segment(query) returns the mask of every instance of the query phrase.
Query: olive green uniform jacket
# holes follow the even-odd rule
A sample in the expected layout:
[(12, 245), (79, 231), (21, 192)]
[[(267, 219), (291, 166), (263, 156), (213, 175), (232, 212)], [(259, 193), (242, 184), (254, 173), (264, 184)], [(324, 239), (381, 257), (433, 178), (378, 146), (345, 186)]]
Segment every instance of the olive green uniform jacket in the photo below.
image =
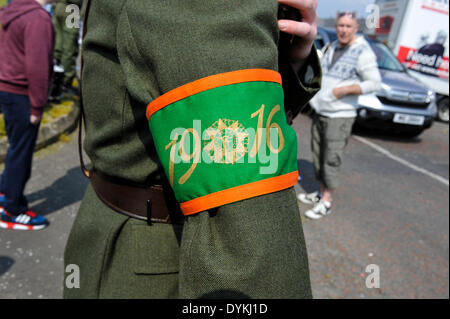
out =
[[(259, 68), (278, 70), (277, 39), (278, 41), (277, 0), (240, 1), (224, 0), (207, 1), (201, 0), (178, 1), (152, 0), (96, 0), (91, 2), (86, 21), (87, 32), (84, 39), (82, 84), (86, 125), (85, 150), (96, 169), (126, 183), (144, 185), (152, 184), (158, 163), (146, 116), (146, 104), (172, 89), (210, 75), (242, 69)], [(294, 188), (233, 203), (187, 217), (183, 227), (164, 224), (149, 226), (144, 222), (120, 214), (110, 209), (101, 202), (89, 185), (73, 227), (65, 251), (65, 265), (76, 264), (80, 269), (80, 288), (64, 289), (65, 298), (198, 298), (202, 297), (299, 298), (311, 298), (311, 293), (307, 255), (300, 216)], [(302, 103), (306, 103), (319, 88), (321, 79), (313, 75), (307, 85), (299, 84)], [(317, 58), (314, 51), (308, 63), (316, 75), (320, 74)], [(306, 82), (301, 74), (297, 81)]]

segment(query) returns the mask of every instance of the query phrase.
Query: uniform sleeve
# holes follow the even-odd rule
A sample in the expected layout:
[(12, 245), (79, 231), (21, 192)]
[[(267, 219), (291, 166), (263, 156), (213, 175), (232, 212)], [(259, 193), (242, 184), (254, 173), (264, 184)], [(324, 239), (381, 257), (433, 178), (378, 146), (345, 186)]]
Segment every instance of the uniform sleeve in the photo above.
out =
[(277, 2), (271, 0), (251, 1), (213, 1), (193, 0), (191, 1), (177, 1), (168, 6), (159, 1), (127, 1), (122, 10), (117, 32), (119, 58), (127, 78), (128, 87), (132, 95), (140, 101), (147, 103), (167, 92), (182, 85), (211, 75), (245, 69), (261, 68), (278, 71), (278, 58), (277, 43), (278, 39), (277, 10)]
[(278, 51), (277, 45), (279, 37), (277, 21), (277, 2), (266, 0), (254, 2), (218, 1), (207, 1), (193, 0), (188, 3), (184, 1), (167, 6), (151, 1), (127, 2), (122, 11), (117, 33), (119, 58), (124, 68), (130, 93), (137, 99), (147, 103), (170, 90), (182, 85), (210, 75), (244, 69), (261, 68), (279, 71), (282, 75), (287, 107), (293, 109), (293, 113), (297, 113), (312, 97), (320, 88), (321, 71), (316, 52), (313, 50), (308, 60), (298, 74), (293, 71), (288, 63)]
[(287, 120), (289, 124), (292, 124), (292, 120), (296, 117), (301, 110), (313, 97), (320, 89), (322, 73), (319, 60), (315, 46), (313, 46), (310, 54), (303, 66), (298, 73), (294, 71), (287, 59), (283, 57), (283, 53), (279, 55), (279, 69), (282, 76), (283, 84), (284, 98)]
[[(188, 2), (177, 2), (166, 12), (166, 7), (156, 7), (154, 2), (127, 2), (122, 12), (122, 18), (119, 24), (118, 45), (119, 58), (125, 71), (128, 92), (147, 105), (147, 118), (159, 158), (185, 215), (192, 214), (233, 202), (288, 188), (297, 182), (296, 135), (293, 129), (288, 126), (284, 107), (282, 79), (278, 71), (278, 45), (277, 2), (269, 1), (247, 2), (224, 1), (208, 2), (192, 0)], [(306, 67), (292, 77), (293, 87), (297, 88), (298, 104), (297, 111), (316, 91), (309, 87), (315, 76), (313, 68)], [(184, 174), (176, 154), (184, 154), (182, 144), (189, 131), (196, 138), (192, 167)], [(229, 146), (226, 141), (217, 147), (219, 132), (234, 130), (238, 141)], [(262, 154), (267, 150), (274, 159), (268, 169), (263, 163)], [(260, 137), (262, 129), (267, 130), (264, 139)], [(278, 128), (277, 133), (270, 134), (270, 128)], [(310, 60), (318, 60), (314, 51)], [(241, 165), (223, 165), (239, 161)], [(275, 134), (280, 138), (274, 142)], [(253, 139), (256, 130), (259, 135)], [(215, 179), (207, 178), (213, 174)], [(209, 165), (211, 160), (216, 165)]]
[[(200, 0), (178, 1), (143, 1), (126, 1), (121, 11), (116, 33), (118, 57), (127, 91), (136, 107), (146, 108), (148, 104), (186, 84), (215, 75), (242, 70), (259, 69), (278, 71), (278, 48), (277, 1), (271, 0), (245, 1), (225, 0), (209, 1)], [(305, 245), (294, 189), (290, 187), (279, 191), (234, 202), (189, 216), (184, 226), (180, 259), (179, 291), (181, 298), (223, 297), (228, 298), (307, 298), (311, 296)], [(310, 87), (317, 83), (316, 72), (310, 72), (308, 66), (318, 69), (316, 62), (309, 63), (297, 74), (290, 74), (299, 90), (299, 103), (303, 103), (313, 93)], [(161, 141), (159, 148), (156, 135), (169, 131), (171, 127), (191, 127), (173, 123), (191, 117), (194, 112), (180, 112), (170, 119), (159, 120), (160, 130), (150, 128), (156, 147), (162, 150), (158, 155), (170, 176), (170, 164), (160, 154), (169, 151)], [(206, 174), (204, 178), (195, 179), (201, 168), (199, 164), (191, 178), (182, 185), (198, 183), (194, 190), (200, 190), (209, 182), (225, 182), (242, 176), (220, 178), (218, 174)], [(297, 183), (297, 138), (292, 128), (287, 126), (285, 143), (292, 143), (283, 150), (293, 155), (294, 183)], [(283, 127), (280, 111), (269, 121), (270, 114), (266, 112), (264, 123), (277, 123)], [(205, 113), (223, 100), (219, 97), (203, 104)], [(244, 166), (223, 164), (220, 169), (239, 169), (243, 176), (248, 173)], [(265, 103), (275, 108), (284, 91), (277, 87), (276, 103)], [(223, 119), (236, 119), (228, 113), (229, 108), (216, 108), (223, 111)], [(240, 123), (258, 120), (247, 113)], [(165, 108), (158, 115), (166, 117), (171, 108)], [(202, 127), (209, 128), (212, 120), (202, 121)], [(242, 107), (254, 107), (251, 103), (243, 103)], [(258, 102), (253, 112), (263, 106)], [(221, 97), (227, 99), (234, 94), (230, 93)], [(310, 59), (317, 60), (313, 52)], [(277, 168), (284, 169), (280, 161)], [(177, 165), (174, 169), (177, 182)], [(169, 142), (167, 133), (163, 139)], [(116, 56), (110, 55), (109, 59), (114, 60)], [(280, 114), (279, 122), (274, 118)], [(198, 98), (207, 96), (199, 93)], [(284, 156), (280, 151), (278, 159)], [(261, 98), (255, 94), (255, 99)]]

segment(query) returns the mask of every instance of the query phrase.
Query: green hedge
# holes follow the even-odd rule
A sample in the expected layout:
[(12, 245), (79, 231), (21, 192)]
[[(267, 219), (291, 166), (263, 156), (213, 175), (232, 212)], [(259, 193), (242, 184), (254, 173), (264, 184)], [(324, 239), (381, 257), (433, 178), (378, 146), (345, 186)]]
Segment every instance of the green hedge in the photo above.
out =
[(7, 4), (7, 0), (0, 0), (0, 7), (1, 7)]

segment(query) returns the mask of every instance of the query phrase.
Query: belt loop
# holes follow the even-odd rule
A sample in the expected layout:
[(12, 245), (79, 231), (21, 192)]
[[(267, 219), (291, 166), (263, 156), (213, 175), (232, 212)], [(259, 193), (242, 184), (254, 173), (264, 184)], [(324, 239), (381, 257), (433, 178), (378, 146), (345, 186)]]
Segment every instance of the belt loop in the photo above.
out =
[(147, 224), (150, 226), (152, 226), (152, 220), (151, 222), (152, 214), (152, 205), (151, 200), (147, 200), (146, 209), (147, 207)]

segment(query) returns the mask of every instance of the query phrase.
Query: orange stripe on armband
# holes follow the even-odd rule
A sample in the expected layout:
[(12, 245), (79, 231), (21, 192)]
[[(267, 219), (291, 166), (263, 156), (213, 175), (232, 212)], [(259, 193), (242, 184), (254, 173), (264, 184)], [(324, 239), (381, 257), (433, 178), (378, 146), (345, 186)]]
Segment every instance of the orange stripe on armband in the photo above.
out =
[(181, 209), (184, 215), (190, 215), (227, 204), (261, 195), (277, 192), (295, 185), (298, 180), (298, 172), (296, 171), (287, 174), (235, 187), (217, 192), (191, 200), (180, 204)]
[(198, 93), (219, 87), (229, 85), (240, 83), (258, 81), (273, 82), (281, 84), (282, 82), (281, 75), (276, 71), (264, 69), (250, 69), (246, 70), (241, 70), (218, 74), (206, 77), (179, 87), (168, 92), (148, 104), (146, 114), (148, 121), (152, 115), (163, 108), (173, 103)]

